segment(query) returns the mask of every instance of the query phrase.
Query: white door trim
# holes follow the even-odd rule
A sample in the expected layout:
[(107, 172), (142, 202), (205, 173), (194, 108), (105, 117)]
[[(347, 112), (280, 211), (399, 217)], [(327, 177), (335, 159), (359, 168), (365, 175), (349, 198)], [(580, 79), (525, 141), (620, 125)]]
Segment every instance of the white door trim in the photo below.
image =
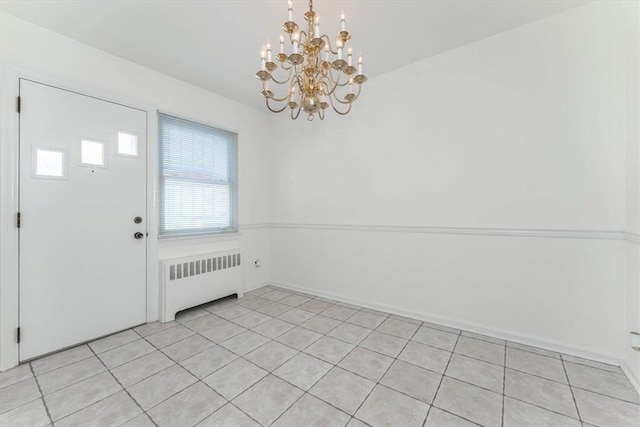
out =
[(16, 215), (18, 211), (19, 181), (19, 118), (16, 107), (20, 79), (26, 79), (144, 111), (147, 118), (147, 176), (146, 213), (148, 238), (146, 239), (147, 249), (147, 322), (158, 319), (158, 302), (157, 233), (155, 207), (155, 183), (157, 147), (157, 119), (153, 113), (158, 109), (154, 106), (140, 107), (140, 103), (95, 87), (82, 87), (61, 78), (52, 77), (16, 67), (10, 64), (3, 64), (1, 72), (2, 80), (0, 81), (2, 110), (0, 142), (0, 200), (2, 208), (0, 217), (0, 371), (4, 371), (17, 365), (19, 361), (16, 333), (19, 323), (19, 273), (18, 230), (16, 226)]

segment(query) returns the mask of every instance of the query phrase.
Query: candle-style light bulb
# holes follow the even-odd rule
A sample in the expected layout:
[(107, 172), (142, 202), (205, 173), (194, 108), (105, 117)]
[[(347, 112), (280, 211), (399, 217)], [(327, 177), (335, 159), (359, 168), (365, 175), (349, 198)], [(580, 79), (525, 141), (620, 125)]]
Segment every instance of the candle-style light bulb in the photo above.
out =
[(265, 57), (265, 46), (263, 46), (260, 52), (261, 60), (261, 70), (266, 70)]
[(341, 14), (341, 31), (346, 31), (346, 26), (344, 10)]
[(299, 34), (297, 31), (294, 35), (293, 40), (293, 53), (296, 54), (298, 53), (299, 39)]
[(267, 62), (272, 62), (272, 54), (270, 42), (268, 41), (266, 46), (267, 52)]
[(353, 94), (353, 78), (350, 78), (349, 81), (349, 94)]
[(361, 53), (358, 58), (358, 73), (359, 75), (363, 75), (363, 57)]
[(341, 39), (338, 39), (336, 43), (337, 47), (337, 55), (339, 60), (343, 59), (342, 58), (342, 49), (343, 43)]
[(329, 58), (329, 43), (325, 44), (324, 55), (324, 60), (328, 62)]
[(315, 33), (315, 37), (318, 38), (320, 37), (319, 17), (320, 16), (316, 16), (315, 19), (315, 27), (314, 31)]
[(348, 49), (348, 66), (352, 66), (352, 48), (351, 45)]
[(288, 20), (289, 22), (293, 21), (293, 16), (292, 1), (290, 0), (288, 2)]
[(284, 39), (283, 35), (280, 35), (280, 40), (279, 38), (280, 46), (280, 53), (283, 54), (284, 52)]

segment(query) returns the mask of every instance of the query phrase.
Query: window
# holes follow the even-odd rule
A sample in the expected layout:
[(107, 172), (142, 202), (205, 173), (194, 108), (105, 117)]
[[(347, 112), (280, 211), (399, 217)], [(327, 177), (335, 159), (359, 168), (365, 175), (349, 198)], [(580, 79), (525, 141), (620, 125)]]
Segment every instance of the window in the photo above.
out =
[(186, 120), (159, 113), (159, 201), (160, 205), (159, 232), (160, 237), (168, 237), (189, 234), (220, 233), (237, 231), (237, 138), (236, 134)]
[(32, 151), (33, 161), (33, 176), (38, 177), (58, 179), (66, 179), (66, 151), (46, 148), (33, 147)]
[(82, 139), (80, 146), (80, 162), (82, 165), (93, 166), (105, 166), (105, 155), (104, 144), (100, 142), (96, 141), (86, 140)]
[(137, 135), (132, 134), (124, 132), (118, 132), (118, 154), (121, 155), (134, 157), (138, 157), (138, 140)]

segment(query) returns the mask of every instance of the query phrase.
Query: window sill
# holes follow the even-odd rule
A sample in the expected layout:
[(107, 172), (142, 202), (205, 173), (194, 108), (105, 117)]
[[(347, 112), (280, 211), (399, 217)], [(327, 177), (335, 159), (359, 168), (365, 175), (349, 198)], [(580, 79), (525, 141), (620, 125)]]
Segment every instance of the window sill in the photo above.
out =
[(233, 232), (215, 233), (217, 234), (207, 233), (200, 233), (177, 235), (158, 236), (159, 245), (167, 247), (174, 246), (180, 246), (193, 243), (198, 244), (212, 242), (236, 241), (241, 237), (241, 233), (237, 231), (231, 231)]

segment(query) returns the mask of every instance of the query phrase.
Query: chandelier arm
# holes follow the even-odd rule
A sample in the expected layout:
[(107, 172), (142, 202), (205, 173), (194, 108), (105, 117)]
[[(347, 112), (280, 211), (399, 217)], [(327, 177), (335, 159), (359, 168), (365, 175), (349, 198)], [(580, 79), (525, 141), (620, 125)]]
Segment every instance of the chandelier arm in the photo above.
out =
[[(337, 82), (334, 78), (330, 69), (327, 74), (332, 85), (333, 85), (332, 89), (329, 90), (328, 95), (332, 94), (336, 91), (338, 87), (344, 87), (348, 82), (348, 78), (345, 83), (341, 84), (340, 83), (340, 79), (342, 75), (342, 72), (339, 72)], [(329, 89), (328, 85), (326, 89)]]
[(291, 71), (293, 67), (292, 67), (287, 71), (289, 71), (287, 76), (286, 79), (285, 79), (281, 81), (277, 80), (271, 73), (271, 80), (277, 84), (281, 85), (286, 83), (290, 81), (292, 72)]
[(292, 69), (293, 67), (286, 59), (285, 61), (281, 61), (281, 68), (286, 71), (288, 71)]
[[(303, 46), (305, 46), (308, 39), (307, 33), (303, 30), (300, 30), (299, 33), (299, 46), (305, 47)], [(304, 44), (302, 41), (302, 37), (304, 34)]]
[(329, 97), (330, 101), (332, 107), (335, 112), (341, 115), (345, 115), (349, 113), (351, 109), (352, 105), (350, 102), (347, 110), (343, 112), (339, 111), (336, 107), (333, 102), (333, 97)]
[(322, 39), (326, 39), (326, 42), (329, 47), (329, 50), (332, 54), (337, 55), (337, 51), (334, 51), (333, 49), (329, 38), (328, 35), (325, 34), (320, 37)]
[(279, 113), (283, 111), (287, 108), (287, 104), (285, 104), (283, 108), (278, 110), (272, 109), (269, 103), (269, 99), (271, 98), (265, 98), (267, 107), (270, 111), (275, 113)]
[[(326, 91), (325, 95), (331, 97), (329, 96), (333, 95), (337, 87), (338, 86), (334, 84), (332, 88), (331, 89), (329, 85), (326, 80), (327, 79), (323, 79), (322, 83), (326, 88), (327, 91)], [(333, 84), (333, 80), (331, 80), (332, 85)]]
[(361, 85), (358, 85), (358, 91), (354, 98), (350, 101), (343, 101), (340, 99), (334, 94), (334, 97), (337, 102), (344, 105), (351, 104), (357, 100), (361, 92)]
[(301, 111), (301, 105), (299, 105), (296, 113), (294, 117), (293, 109), (291, 109), (291, 118), (294, 120), (296, 120), (298, 117)]
[[(342, 72), (342, 70), (336, 70), (337, 72), (338, 77), (337, 79), (333, 79), (333, 75), (331, 70), (329, 70), (329, 72), (332, 78), (332, 81), (335, 82), (336, 86), (344, 86), (347, 84), (348, 84), (349, 79), (347, 74)], [(347, 77), (345, 81), (345, 83), (340, 83), (341, 80), (343, 75), (345, 75)]]
[(272, 96), (269, 98), (276, 102), (278, 102), (287, 101), (290, 96), (290, 94), (288, 93), (282, 98), (276, 98)]

